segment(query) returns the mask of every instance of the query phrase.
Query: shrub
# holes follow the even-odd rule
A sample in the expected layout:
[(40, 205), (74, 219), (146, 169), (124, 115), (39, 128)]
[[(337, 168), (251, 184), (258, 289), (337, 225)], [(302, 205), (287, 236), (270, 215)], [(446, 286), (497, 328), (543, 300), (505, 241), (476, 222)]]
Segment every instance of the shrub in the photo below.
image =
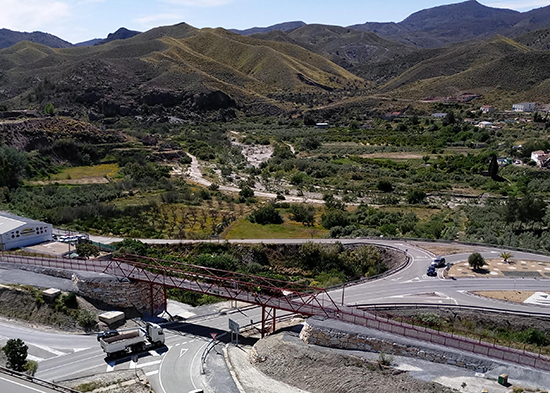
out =
[(388, 193), (393, 191), (393, 187), (391, 183), (389, 181), (385, 180), (379, 180), (377, 184), (377, 189), (380, 191)]
[(96, 318), (94, 314), (91, 312), (87, 310), (80, 310), (77, 320), (79, 325), (85, 329), (93, 329), (97, 324)]
[(477, 253), (472, 253), (468, 258), (468, 262), (472, 269), (476, 270), (481, 268), (485, 265), (485, 261), (481, 254), (476, 252)]
[(26, 373), (32, 376), (34, 376), (35, 375), (38, 368), (38, 362), (33, 360), (27, 360), (24, 367)]

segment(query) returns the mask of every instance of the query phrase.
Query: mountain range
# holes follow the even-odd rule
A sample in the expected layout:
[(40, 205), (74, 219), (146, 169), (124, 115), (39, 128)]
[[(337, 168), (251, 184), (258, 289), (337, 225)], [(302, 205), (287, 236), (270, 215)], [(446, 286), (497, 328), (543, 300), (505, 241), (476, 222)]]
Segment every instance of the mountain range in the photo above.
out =
[[(344, 27), (298, 22), (234, 32), (223, 29), (198, 29), (184, 23), (156, 28), (142, 33), (121, 28), (103, 40), (95, 40), (74, 46), (47, 34), (32, 36), (35, 42), (24, 41), (0, 50), (0, 104), (12, 108), (36, 108), (48, 103), (96, 118), (133, 115), (162, 117), (167, 116), (194, 119), (199, 112), (219, 110), (223, 118), (230, 107), (248, 113), (265, 114), (288, 113), (353, 101), (374, 95), (397, 100), (425, 100), (429, 98), (455, 96), (465, 92), (482, 94), (493, 103), (503, 99), (550, 101), (550, 18), (545, 17), (550, 6), (524, 13), (487, 7), (473, 1), (419, 11), (398, 24), (372, 24)], [(20, 37), (1, 29), (0, 42), (14, 42), (1, 37)]]

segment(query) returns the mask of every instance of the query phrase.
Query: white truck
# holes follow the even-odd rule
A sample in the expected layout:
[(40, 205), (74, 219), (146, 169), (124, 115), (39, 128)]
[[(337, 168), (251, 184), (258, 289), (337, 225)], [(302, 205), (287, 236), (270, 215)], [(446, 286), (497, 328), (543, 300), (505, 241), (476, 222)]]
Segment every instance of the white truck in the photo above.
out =
[(103, 350), (109, 358), (118, 358), (133, 353), (137, 353), (162, 346), (165, 341), (164, 333), (162, 327), (156, 324), (147, 322), (145, 327), (115, 331), (108, 331), (110, 334), (98, 334), (98, 340)]

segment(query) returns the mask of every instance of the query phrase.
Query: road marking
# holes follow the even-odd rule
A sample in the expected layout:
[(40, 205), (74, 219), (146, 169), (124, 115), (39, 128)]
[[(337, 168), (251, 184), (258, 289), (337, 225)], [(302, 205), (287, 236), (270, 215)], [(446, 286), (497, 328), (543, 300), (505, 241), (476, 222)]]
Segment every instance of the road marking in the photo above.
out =
[(162, 356), (155, 351), (151, 350), (147, 352), (152, 356)]
[(188, 348), (182, 348), (181, 350), (180, 348), (180, 353), (179, 357), (181, 358), (188, 350)]
[(21, 383), (16, 382), (11, 380), (0, 377), (0, 380), (2, 380), (28, 389), (38, 392), (43, 393), (47, 393), (43, 390), (40, 390), (36, 388), (25, 385)]
[[(86, 361), (88, 361), (91, 359), (99, 357), (104, 357), (106, 356), (102, 353), (103, 354), (93, 356), (78, 360), (74, 361), (71, 361), (71, 364), (74, 364)], [(49, 368), (47, 370), (43, 370), (43, 372), (54, 370), (60, 368), (66, 368), (66, 365), (64, 364), (62, 365), (61, 365)]]
[(131, 370), (136, 369), (138, 362), (136, 362), (132, 360), (130, 363), (129, 368)]
[(85, 348), (74, 348), (73, 351), (75, 353), (85, 351), (91, 349), (92, 349), (92, 347), (89, 347)]
[(141, 368), (142, 368), (154, 365), (160, 364), (162, 360), (157, 360), (159, 361), (154, 361), (146, 363), (140, 364), (136, 367)]
[(116, 363), (112, 363), (114, 364), (108, 364), (106, 370), (106, 372), (112, 372), (114, 369), (116, 365)]
[(159, 372), (159, 370), (156, 370), (148, 372), (145, 374), (147, 377), (158, 374)]
[(40, 349), (42, 349), (55, 355), (60, 356), (67, 355), (67, 353), (63, 352), (53, 349), (53, 348), (38, 344), (33, 343), (29, 345), (31, 345)]
[(38, 357), (31, 355), (27, 355), (27, 359), (30, 360), (38, 362), (45, 360), (46, 359)]

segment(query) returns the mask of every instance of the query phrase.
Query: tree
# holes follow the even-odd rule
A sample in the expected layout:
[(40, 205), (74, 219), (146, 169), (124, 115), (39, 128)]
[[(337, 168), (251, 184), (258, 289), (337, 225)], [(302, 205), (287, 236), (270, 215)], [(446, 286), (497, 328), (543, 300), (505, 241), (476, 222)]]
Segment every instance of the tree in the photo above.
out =
[(422, 160), (423, 160), (425, 164), (429, 164), (428, 163), (431, 157), (428, 155), (424, 155), (423, 157), (422, 155)]
[(500, 255), (500, 256), (503, 260), (503, 262), (507, 263), (508, 261), (512, 256), (513, 255), (509, 252), (502, 252)]
[(290, 208), (290, 218), (295, 221), (300, 222), (305, 226), (313, 226), (315, 223), (315, 206), (305, 204), (301, 205), (293, 204)]
[(283, 219), (280, 214), (275, 208), (273, 204), (269, 204), (256, 210), (249, 215), (248, 220), (253, 223), (262, 224), (260, 225), (271, 224), (279, 224), (283, 223)]
[(387, 193), (389, 193), (393, 191), (393, 187), (390, 181), (386, 180), (379, 180), (377, 183), (377, 189), (380, 191)]
[(87, 259), (92, 256), (96, 257), (100, 255), (100, 251), (98, 247), (94, 244), (85, 242), (82, 242), (77, 244), (76, 249), (77, 254), (81, 257)]
[(44, 108), (44, 112), (46, 115), (53, 116), (55, 113), (55, 109), (53, 104), (51, 103), (47, 103)]
[(472, 269), (477, 270), (481, 268), (485, 265), (485, 261), (481, 254), (476, 252), (477, 253), (472, 253), (468, 258), (468, 262)]
[(419, 204), (423, 202), (426, 197), (426, 193), (420, 190), (412, 190), (407, 193), (407, 200), (409, 204)]
[(302, 142), (302, 147), (307, 150), (315, 150), (320, 147), (322, 143), (319, 137), (315, 136), (310, 136), (312, 137), (305, 137)]
[(324, 202), (325, 200), (325, 205), (327, 209), (332, 209), (345, 210), (346, 208), (346, 204), (342, 201), (337, 199), (331, 194), (325, 194), (323, 197)]
[(248, 186), (244, 185), (241, 189), (239, 193), (240, 196), (244, 198), (250, 198), (254, 196), (254, 191)]
[(489, 174), (493, 180), (497, 180), (498, 178), (498, 172), (499, 168), (496, 155), (492, 155), (491, 160), (489, 166)]
[(28, 348), (22, 340), (18, 338), (19, 339), (9, 339), (6, 344), (2, 349), (6, 355), (7, 359), (7, 367), (16, 371), (21, 372), (25, 370), (26, 359), (28, 354)]
[(21, 180), (25, 175), (27, 164), (27, 159), (25, 154), (6, 146), (0, 146), (0, 187), (17, 188)]

